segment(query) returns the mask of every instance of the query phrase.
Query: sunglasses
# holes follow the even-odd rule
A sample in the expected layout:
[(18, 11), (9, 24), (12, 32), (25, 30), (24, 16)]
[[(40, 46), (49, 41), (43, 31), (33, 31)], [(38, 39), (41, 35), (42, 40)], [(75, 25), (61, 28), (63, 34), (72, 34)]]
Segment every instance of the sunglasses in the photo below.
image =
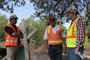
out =
[(77, 12), (70, 10), (72, 11), (67, 12), (70, 13), (75, 13)]
[(16, 20), (19, 18), (10, 18)]

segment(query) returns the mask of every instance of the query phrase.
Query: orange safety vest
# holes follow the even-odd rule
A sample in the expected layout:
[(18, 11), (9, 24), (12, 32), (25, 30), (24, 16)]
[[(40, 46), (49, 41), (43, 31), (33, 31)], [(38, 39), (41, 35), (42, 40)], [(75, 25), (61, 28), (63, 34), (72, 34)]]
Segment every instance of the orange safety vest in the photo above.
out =
[(48, 44), (51, 45), (55, 45), (62, 44), (63, 43), (62, 38), (60, 33), (62, 33), (59, 31), (63, 30), (61, 28), (57, 31), (56, 32), (55, 34), (52, 30), (51, 24), (50, 27), (49, 25), (47, 30), (48, 36)]
[[(11, 36), (11, 35), (6, 32), (5, 31), (6, 39), (5, 45), (8, 46), (19, 46), (18, 42), (18, 38), (16, 37)], [(15, 29), (11, 24), (8, 24), (7, 26), (13, 29), (14, 32), (19, 33), (20, 33), (20, 30), (17, 26), (17, 32)]]

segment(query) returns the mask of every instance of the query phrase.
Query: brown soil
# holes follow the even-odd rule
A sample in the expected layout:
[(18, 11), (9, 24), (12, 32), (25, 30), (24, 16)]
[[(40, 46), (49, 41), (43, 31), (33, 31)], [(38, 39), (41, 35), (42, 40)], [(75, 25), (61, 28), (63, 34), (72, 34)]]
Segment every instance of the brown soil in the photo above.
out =
[[(50, 60), (50, 59), (48, 55), (45, 51), (45, 46), (44, 45), (36, 49), (30, 48), (32, 49), (31, 52), (31, 59), (34, 60)], [(85, 47), (85, 52), (84, 53), (85, 59), (83, 60), (90, 60), (90, 51), (89, 53), (90, 47)], [(63, 60), (66, 60), (66, 55), (63, 55)]]
[(84, 56), (87, 58), (84, 60), (88, 59), (86, 60), (90, 60), (90, 45), (88, 46), (86, 46), (84, 52)]

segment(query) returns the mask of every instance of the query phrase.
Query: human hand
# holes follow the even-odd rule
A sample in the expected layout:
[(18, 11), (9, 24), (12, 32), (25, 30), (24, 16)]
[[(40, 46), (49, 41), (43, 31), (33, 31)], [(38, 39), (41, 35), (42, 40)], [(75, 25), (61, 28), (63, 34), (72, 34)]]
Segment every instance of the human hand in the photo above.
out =
[(48, 54), (48, 49), (46, 47), (45, 53)]
[(64, 47), (64, 49), (63, 53), (66, 54), (67, 52), (67, 47)]
[(80, 49), (76, 48), (75, 49), (75, 54), (78, 55), (78, 50)]
[(45, 52), (47, 55), (48, 51), (48, 45), (46, 43), (45, 48)]
[(16, 37), (20, 37), (20, 34), (15, 32), (11, 34), (13, 35), (12, 36)]

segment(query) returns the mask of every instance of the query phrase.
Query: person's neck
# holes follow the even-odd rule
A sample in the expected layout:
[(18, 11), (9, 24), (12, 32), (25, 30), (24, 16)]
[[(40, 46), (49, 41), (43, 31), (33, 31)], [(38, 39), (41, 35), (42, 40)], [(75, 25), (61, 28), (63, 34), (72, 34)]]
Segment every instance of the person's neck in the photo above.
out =
[(74, 22), (75, 20), (77, 17), (78, 16), (74, 16), (73, 19)]
[(13, 26), (15, 26), (15, 24), (11, 23), (9, 23)]
[(55, 24), (56, 25), (51, 25), (53, 28), (57, 25)]

